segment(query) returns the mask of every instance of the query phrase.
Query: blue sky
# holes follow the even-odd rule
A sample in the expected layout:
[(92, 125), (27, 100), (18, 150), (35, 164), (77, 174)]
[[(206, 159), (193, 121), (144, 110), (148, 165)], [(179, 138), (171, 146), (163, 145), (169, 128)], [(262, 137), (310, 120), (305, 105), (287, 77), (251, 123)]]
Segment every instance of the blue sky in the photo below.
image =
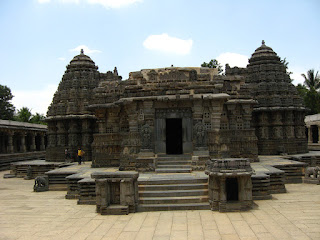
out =
[(33, 113), (38, 112), (45, 114), (65, 70), (66, 66), (75, 55), (79, 54), (81, 48), (93, 59), (101, 72), (112, 70), (116, 65), (122, 78), (127, 80), (129, 72), (147, 68), (167, 67), (173, 65), (178, 67), (199, 66), (205, 61), (216, 58), (223, 64), (229, 62), (231, 66), (236, 65), (243, 67), (247, 65), (247, 60), (263, 40), (282, 58), (286, 57), (295, 84), (302, 82), (301, 74), (312, 68), (320, 71), (320, 31), (320, 0), (285, 1), (281, 0), (257, 1), (173, 0), (0, 0), (0, 45), (1, 59), (0, 84), (9, 86), (14, 94), (13, 103), (18, 109), (24, 106), (31, 108)]

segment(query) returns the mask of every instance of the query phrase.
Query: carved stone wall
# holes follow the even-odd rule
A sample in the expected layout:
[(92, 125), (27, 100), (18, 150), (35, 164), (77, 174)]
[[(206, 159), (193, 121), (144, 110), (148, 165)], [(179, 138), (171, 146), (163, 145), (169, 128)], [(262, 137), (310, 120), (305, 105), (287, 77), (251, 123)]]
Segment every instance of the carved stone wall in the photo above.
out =
[[(168, 138), (166, 131), (168, 122), (167, 120), (176, 119), (181, 122), (181, 140), (182, 148), (181, 153), (199, 157), (193, 161), (194, 169), (203, 169), (205, 160), (211, 157), (232, 156), (243, 156), (257, 158), (257, 147), (254, 131), (251, 127), (251, 114), (254, 102), (248, 95), (241, 90), (242, 86), (246, 87), (243, 77), (235, 76), (227, 77), (217, 75), (216, 70), (205, 68), (168, 68), (164, 69), (150, 69), (131, 73), (128, 80), (119, 82), (111, 81), (102, 81), (96, 89), (93, 104), (88, 108), (95, 111), (99, 132), (95, 134), (92, 146), (93, 152), (93, 167), (119, 166), (121, 170), (153, 171), (155, 167), (155, 154), (168, 154), (167, 144)], [(233, 120), (229, 120), (231, 128), (221, 129), (221, 122), (223, 110), (229, 108), (226, 118), (241, 119), (241, 127), (237, 128)], [(233, 134), (239, 136), (238, 142), (229, 140), (236, 137), (225, 131), (233, 130)], [(232, 106), (240, 110), (233, 111)]]

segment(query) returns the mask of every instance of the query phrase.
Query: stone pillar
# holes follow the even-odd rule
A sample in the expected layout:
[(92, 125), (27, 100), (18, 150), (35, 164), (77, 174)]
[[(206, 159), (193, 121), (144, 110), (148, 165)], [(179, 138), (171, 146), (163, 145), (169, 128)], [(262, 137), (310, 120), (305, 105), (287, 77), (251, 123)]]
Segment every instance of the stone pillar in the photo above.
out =
[(4, 141), (6, 140), (4, 140), (5, 136), (4, 134), (0, 134), (0, 154), (2, 154), (6, 152)]
[(220, 180), (220, 202), (225, 202), (227, 201), (226, 194), (226, 179), (225, 177), (221, 177)]
[(20, 151), (24, 153), (25, 151), (26, 153), (26, 143), (25, 139), (26, 137), (26, 133), (22, 132), (24, 133), (21, 133), (20, 138), (21, 140)]
[(48, 148), (52, 148), (56, 147), (57, 143), (57, 139), (56, 138), (57, 136), (56, 131), (57, 133), (56, 122), (48, 122)]
[(89, 119), (83, 119), (82, 122), (82, 133), (81, 131), (82, 139), (82, 147), (85, 152), (86, 152), (85, 157), (85, 161), (92, 161), (92, 155), (91, 144), (93, 139), (91, 125), (91, 120)]
[(97, 122), (98, 126), (98, 130), (99, 134), (105, 134), (106, 132), (106, 113), (104, 109), (98, 109), (95, 114), (98, 119)]
[(310, 143), (310, 145), (313, 141), (313, 136), (312, 135), (311, 124), (308, 128), (308, 143)]
[(14, 132), (8, 132), (8, 142), (7, 153), (13, 153), (14, 151), (13, 138)]
[(36, 135), (33, 131), (33, 133), (31, 133), (31, 140), (30, 151), (36, 151), (36, 147), (35, 140)]
[(40, 151), (44, 151), (45, 149), (45, 134), (41, 133), (40, 135), (41, 139), (40, 146)]
[(110, 194), (107, 193), (110, 191), (109, 186), (107, 179), (103, 178), (104, 179), (96, 179), (95, 184), (96, 182), (96, 210), (98, 213), (102, 213), (106, 210), (110, 203)]
[(317, 125), (318, 129), (318, 142), (317, 142), (319, 145), (320, 141), (320, 125)]
[(57, 130), (57, 146), (64, 147), (66, 144), (65, 137), (66, 139), (66, 132), (65, 128), (64, 123), (63, 121), (59, 121), (57, 124), (58, 129)]

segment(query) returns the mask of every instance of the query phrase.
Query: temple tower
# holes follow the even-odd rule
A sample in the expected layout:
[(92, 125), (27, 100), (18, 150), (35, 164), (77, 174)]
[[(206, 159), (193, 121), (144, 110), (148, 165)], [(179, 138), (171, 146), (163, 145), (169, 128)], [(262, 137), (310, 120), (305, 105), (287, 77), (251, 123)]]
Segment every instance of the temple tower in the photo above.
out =
[(48, 131), (48, 145), (46, 153), (46, 161), (64, 161), (65, 157), (64, 152), (66, 148), (74, 159), (76, 155), (78, 147), (80, 147), (86, 152), (85, 157), (86, 161), (90, 161), (92, 157), (91, 150), (92, 136), (95, 131), (95, 117), (93, 113), (86, 108), (91, 102), (94, 88), (98, 86), (102, 74), (98, 73), (98, 68), (89, 56), (85, 55), (82, 49), (80, 54), (74, 57), (68, 65), (56, 92), (52, 102), (48, 109), (47, 115)]
[(306, 110), (301, 99), (292, 83), (289, 75), (286, 71), (286, 68), (277, 55), (270, 47), (266, 46), (263, 40), (262, 45), (256, 49), (249, 60), (247, 68), (247, 74), (246, 83), (252, 88), (252, 96), (258, 103), (254, 108), (253, 112), (252, 123), (256, 130), (256, 134), (258, 138), (258, 150), (260, 155), (270, 155), (286, 153), (291, 154), (307, 152), (307, 142), (305, 132), (304, 118)]

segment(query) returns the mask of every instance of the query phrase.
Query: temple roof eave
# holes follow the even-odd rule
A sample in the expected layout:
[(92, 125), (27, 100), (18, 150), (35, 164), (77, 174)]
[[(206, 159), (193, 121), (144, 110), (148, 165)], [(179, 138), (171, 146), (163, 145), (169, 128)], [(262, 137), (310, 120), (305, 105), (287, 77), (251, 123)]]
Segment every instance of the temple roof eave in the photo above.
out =
[(119, 100), (112, 103), (98, 104), (93, 104), (88, 106), (88, 109), (93, 110), (91, 109), (104, 108), (108, 108), (115, 107), (119, 105), (125, 105), (130, 103), (134, 101), (150, 101), (154, 100), (159, 101), (181, 101), (198, 99), (211, 100), (226, 100), (230, 98), (230, 95), (225, 93), (218, 93), (216, 94), (201, 94), (181, 95), (172, 95), (152, 96), (141, 97), (123, 98), (119, 99)]
[(50, 116), (45, 119), (46, 122), (50, 121), (61, 120), (78, 119), (96, 119), (95, 115), (89, 114), (84, 114), (82, 115), (62, 115)]

